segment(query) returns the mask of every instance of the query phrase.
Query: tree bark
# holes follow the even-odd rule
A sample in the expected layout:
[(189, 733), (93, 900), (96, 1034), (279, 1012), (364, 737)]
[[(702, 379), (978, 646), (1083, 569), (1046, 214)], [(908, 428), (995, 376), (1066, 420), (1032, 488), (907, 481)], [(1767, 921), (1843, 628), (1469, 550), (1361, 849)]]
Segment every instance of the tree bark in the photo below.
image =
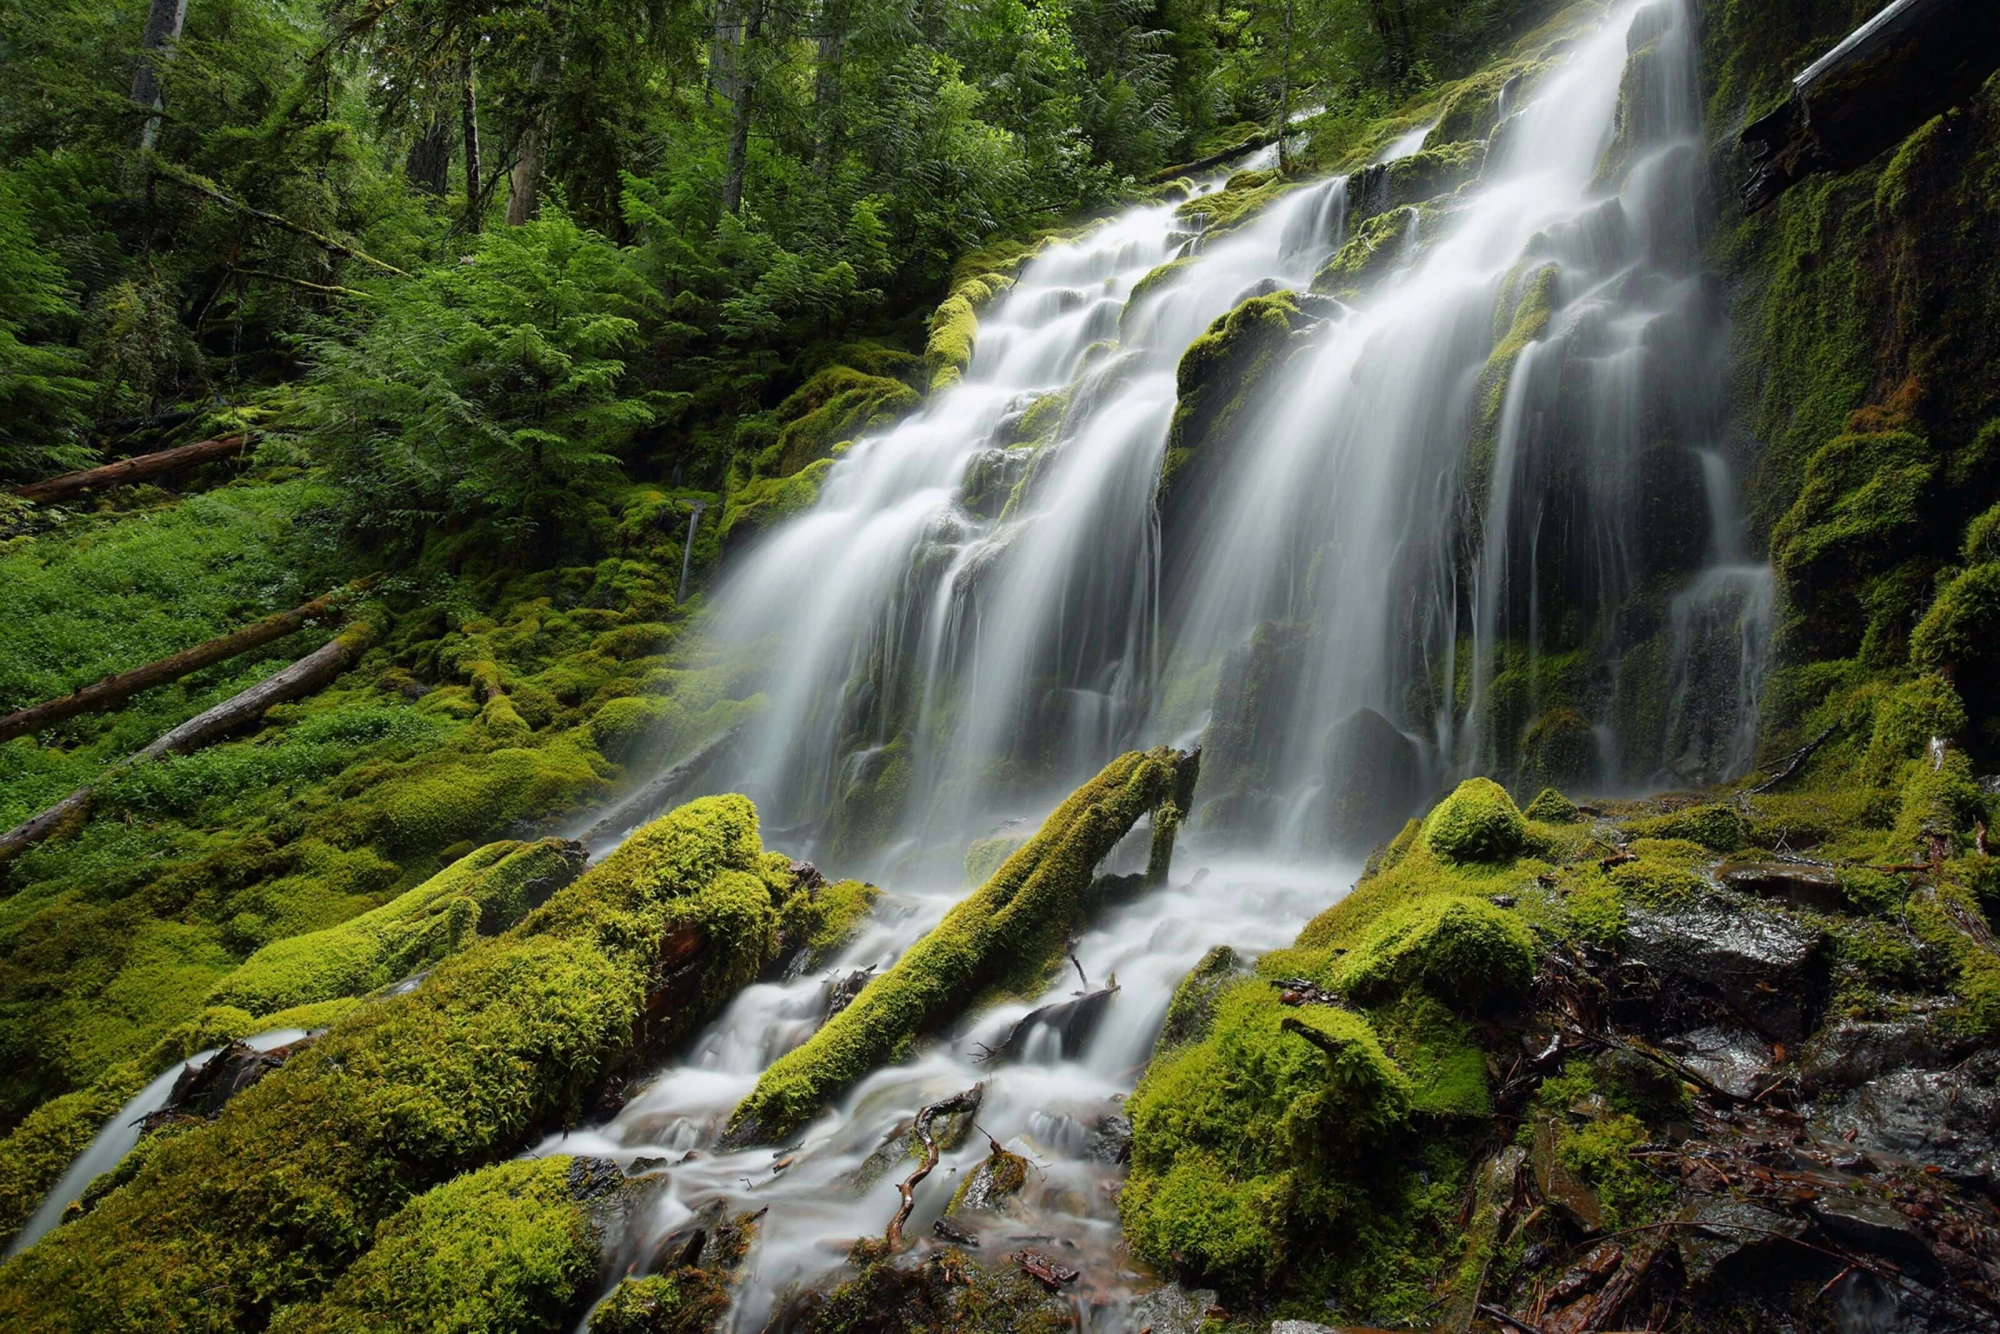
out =
[(291, 610), (269, 616), (224, 635), (131, 671), (107, 677), (67, 695), (0, 717), (0, 742), (27, 735), (83, 713), (114, 708), (141, 691), (173, 681), (286, 636), (307, 625), (338, 613), (347, 596), (361, 585), (349, 585)]
[(461, 133), (465, 167), (465, 226), (470, 233), (477, 234), (482, 230), (481, 154), (477, 118), (477, 97), (472, 53), (469, 46), (461, 56), (460, 69), (462, 125)]
[[(372, 635), (366, 626), (356, 626), (269, 678), (170, 730), (145, 748), (108, 769), (105, 777), (136, 764), (194, 751), (255, 720), (273, 706), (314, 692), (331, 682), (364, 651)], [(28, 847), (87, 819), (94, 799), (94, 786), (85, 786), (0, 837), (0, 867)]]
[(726, 160), (723, 190), (723, 206), (726, 213), (740, 213), (746, 171), (748, 142), (754, 110), (755, 80), (748, 66), (750, 47), (760, 36), (764, 13), (763, 0), (750, 0), (750, 8), (742, 30), (741, 42), (733, 56), (731, 103), (731, 128)]
[(1741, 133), (1755, 168), (1742, 193), (1747, 211), (1754, 213), (1773, 202), (1796, 181), (1817, 171), (1852, 171), (1902, 140), (1930, 119), (1975, 93), (2000, 63), (2000, 7), (1991, 0), (1895, 0), (1792, 80), (1789, 99)]
[(433, 109), (409, 150), (405, 166), (406, 176), (415, 187), (431, 195), (442, 197), (448, 189), (450, 157), (450, 126), (443, 109)]
[(94, 468), (69, 473), (12, 488), (12, 493), (25, 499), (44, 504), (87, 492), (232, 457), (245, 451), (250, 439), (248, 433), (236, 433), (175, 448), (137, 456)]
[(158, 114), (163, 107), (163, 95), (158, 76), (158, 64), (168, 58), (170, 45), (181, 37), (188, 0), (151, 0), (133, 78), (132, 100), (154, 112), (144, 121), (139, 142), (141, 152), (150, 152), (156, 142), (162, 117)]
[(1287, 168), (1286, 139), (1290, 121), (1292, 44), (1294, 0), (1285, 0), (1281, 65), (1281, 92), (1277, 124), (1275, 129), (1278, 167), (1281, 173)]
[[(521, 226), (539, 214), (538, 187), (542, 175), (546, 133), (545, 109), (540, 103), (549, 80), (546, 52), (537, 55), (530, 73), (530, 88), (536, 101), (521, 132), (519, 152), (510, 177), (510, 195), (506, 218), (507, 226)], [(551, 21), (551, 12), (546, 0), (542, 8), (544, 20)]]

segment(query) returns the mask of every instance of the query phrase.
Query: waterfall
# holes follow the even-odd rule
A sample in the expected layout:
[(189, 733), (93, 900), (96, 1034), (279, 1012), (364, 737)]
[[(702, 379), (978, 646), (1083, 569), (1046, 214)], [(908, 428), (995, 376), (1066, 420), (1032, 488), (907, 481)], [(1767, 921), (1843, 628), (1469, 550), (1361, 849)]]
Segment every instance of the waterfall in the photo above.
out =
[[(855, 1236), (879, 1232), (895, 1208), (897, 1168), (870, 1161), (921, 1105), (983, 1082), (980, 1128), (1037, 1165), (1016, 1215), (984, 1220), (983, 1255), (1056, 1236), (1098, 1289), (1084, 1323), (1114, 1330), (1131, 1290), (1117, 1253), (1117, 1105), (1146, 1057), (1175, 982), (1213, 945), (1273, 949), (1349, 884), (1367, 848), (1447, 780), (1474, 771), (1604, 790), (1735, 774), (1750, 762), (1771, 620), (1771, 572), (1753, 560), (1737, 507), (1723, 392), (1726, 328), (1699, 261), (1706, 203), (1689, 17), (1682, 5), (1615, 6), (1535, 78), (1509, 81), (1478, 178), (1453, 194), (1397, 204), (1397, 165), (1423, 150), (1432, 126), (1403, 135), (1366, 174), (1300, 185), (1233, 230), (1169, 203), (1140, 206), (1040, 251), (985, 311), (964, 381), (837, 460), (813, 509), (777, 527), (735, 564), (709, 601), (704, 653), (769, 663), (742, 688), (762, 705), (699, 781), (756, 798), (773, 844), (884, 872), (885, 901), (827, 975), (754, 985), (609, 1122), (548, 1140), (535, 1151), (600, 1153), (666, 1180), (651, 1213), (631, 1220), (619, 1254), (642, 1258), (707, 1200), (767, 1212), (736, 1303), (735, 1328), (757, 1330), (790, 1290), (822, 1281)], [(861, 1083), (783, 1150), (716, 1151), (721, 1125), (764, 1068), (815, 1030), (834, 978), (891, 964), (966, 891), (955, 869), (968, 839), (1040, 814), (1119, 749), (1208, 738), (1200, 793), (1174, 882), (1092, 923), (1075, 952), (1091, 987), (1115, 975), (1120, 988), (1097, 1029), (1069, 1050), (1025, 1040), (1031, 1059), (995, 1067), (980, 1061), (1031, 1008), (1070, 997), (1075, 978), (980, 1014)], [(1298, 297), (1255, 365), (1231, 372), (1229, 429), (1199, 443), (1175, 434), (1184, 351), (1246, 298), (1307, 288), (1329, 259), (1381, 243), (1384, 265), (1371, 282)], [(921, 1235), (986, 1149), (979, 1138), (946, 1154), (908, 1229)]]

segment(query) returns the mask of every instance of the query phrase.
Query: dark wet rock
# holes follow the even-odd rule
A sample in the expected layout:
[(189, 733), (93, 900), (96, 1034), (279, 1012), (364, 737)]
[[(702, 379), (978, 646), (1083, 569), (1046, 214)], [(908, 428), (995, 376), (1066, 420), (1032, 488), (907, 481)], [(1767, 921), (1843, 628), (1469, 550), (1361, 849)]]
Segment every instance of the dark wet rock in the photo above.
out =
[(667, 1165), (667, 1161), (664, 1157), (650, 1156), (640, 1156), (633, 1159), (627, 1169), (628, 1175), (635, 1176), (641, 1176)]
[(621, 1189), (625, 1180), (624, 1172), (615, 1161), (598, 1157), (578, 1156), (573, 1158), (566, 1177), (566, 1185), (572, 1196), (580, 1200), (598, 1199)]
[(1226, 986), (1249, 973), (1249, 966), (1229, 946), (1217, 946), (1209, 951), (1176, 989), (1168, 1007), (1154, 1050), (1155, 1056), (1177, 1047), (1200, 1041), (1207, 1036), (1212, 1021), (1216, 998)]
[(1840, 1020), (1830, 1023), (1805, 1043), (1798, 1054), (1795, 1084), (1802, 1096), (1813, 1097), (1826, 1092), (1854, 1089), (1893, 1070), (1942, 1064), (1948, 1049), (1930, 1022), (1920, 1017), (1885, 1021)]
[(1724, 1196), (1705, 1200), (1696, 1205), (1686, 1220), (1695, 1226), (1674, 1229), (1681, 1262), (1690, 1289), (1711, 1297), (1734, 1290), (1781, 1287), (1805, 1271), (1817, 1270), (1819, 1257), (1802, 1242), (1808, 1227), (1803, 1221), (1757, 1205)]
[(1221, 666), (1210, 723), (1204, 737), (1204, 794), (1210, 798), (1197, 814), (1196, 824), (1204, 833), (1224, 842), (1250, 844), (1273, 832), (1285, 805), (1276, 791), (1293, 738), (1290, 705), (1299, 690), (1309, 638), (1308, 627), (1292, 622), (1261, 623), (1247, 645), (1227, 655)]
[(1938, 1284), (1944, 1273), (1931, 1249), (1904, 1215), (1886, 1202), (1857, 1191), (1821, 1194), (1806, 1206), (1818, 1230), (1841, 1249), (1887, 1260), (1901, 1271), (1927, 1284)]
[(1686, 1065), (1718, 1087), (1738, 1098), (1749, 1099), (1769, 1086), (1772, 1078), (1773, 1050), (1769, 1043), (1753, 1032), (1736, 1025), (1702, 1027), (1666, 1041), (1661, 1044)]
[(1897, 1069), (1865, 1083), (1835, 1105), (1821, 1108), (1817, 1119), (1822, 1130), (1877, 1158), (1898, 1159), (1936, 1168), (1955, 1180), (1993, 1190), (2000, 1189), (2000, 1049), (1988, 1048), (1957, 1066), (1945, 1070)]
[(1030, 1012), (1015, 1025), (1004, 1042), (983, 1056), (984, 1061), (997, 1064), (1035, 1059), (1072, 1059), (1080, 1053), (1119, 988), (1107, 987), (1070, 1000), (1042, 1007)]
[(1110, 1113), (1100, 1117), (1092, 1128), (1086, 1150), (1088, 1160), (1110, 1165), (1130, 1162), (1133, 1133), (1132, 1122), (1122, 1114)]
[(1544, 1199), (1577, 1226), (1588, 1232), (1601, 1232), (1604, 1223), (1602, 1205), (1589, 1184), (1562, 1163), (1557, 1153), (1557, 1127), (1553, 1121), (1543, 1121), (1537, 1128), (1529, 1161), (1536, 1187)]
[(821, 1020), (822, 1025), (846, 1008), (857, 997), (873, 977), (874, 969), (872, 965), (866, 968), (852, 970), (826, 983), (828, 991), (825, 1008)]
[(1271, 1334), (1344, 1334), (1341, 1330), (1334, 1327), (1302, 1320), (1275, 1320), (1271, 1327)]
[(978, 1234), (947, 1217), (941, 1216), (933, 1223), (933, 1235), (938, 1239), (954, 1245), (976, 1249), (980, 1244)]
[(1626, 955), (1649, 969), (1660, 982), (1660, 991), (1648, 1006), (1653, 1031), (1672, 1033), (1712, 1022), (1718, 1005), (1773, 1039), (1794, 1043), (1810, 1032), (1824, 1006), (1830, 972), (1819, 934), (1786, 918), (1715, 898), (1672, 909), (1632, 908), (1627, 913)]
[(1328, 835), (1335, 850), (1361, 855), (1393, 836), (1412, 814), (1424, 796), (1422, 760), (1414, 743), (1381, 714), (1363, 707), (1333, 728), (1328, 737)]
[(228, 1101), (283, 1065), (292, 1055), (310, 1045), (313, 1038), (309, 1036), (287, 1045), (260, 1052), (243, 1042), (233, 1042), (199, 1067), (186, 1067), (173, 1086), (166, 1105), (154, 1116), (166, 1119), (189, 1116), (213, 1119)]
[(1724, 888), (1780, 902), (1789, 907), (1828, 913), (1845, 911), (1852, 906), (1834, 869), (1814, 865), (1777, 862), (1726, 862), (1717, 868), (1715, 878)]
[(988, 1212), (1005, 1214), (1013, 1211), (1015, 1199), (1026, 1184), (1028, 1166), (1025, 1159), (996, 1145), (961, 1185), (947, 1209), (947, 1215), (955, 1217), (968, 1212)]
[(1207, 1317), (1207, 1311), (1217, 1301), (1218, 1293), (1213, 1289), (1186, 1289), (1171, 1283), (1142, 1296), (1134, 1304), (1129, 1323), (1134, 1330), (1151, 1327), (1153, 1334), (1198, 1334)]

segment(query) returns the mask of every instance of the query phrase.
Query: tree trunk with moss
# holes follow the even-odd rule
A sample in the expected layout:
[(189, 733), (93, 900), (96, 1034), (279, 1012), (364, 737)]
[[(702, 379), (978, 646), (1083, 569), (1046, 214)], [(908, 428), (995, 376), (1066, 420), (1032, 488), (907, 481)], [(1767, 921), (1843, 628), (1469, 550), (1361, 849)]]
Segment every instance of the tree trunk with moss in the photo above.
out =
[[(733, 1114), (725, 1139), (740, 1146), (792, 1134), (833, 1098), (894, 1056), (913, 1039), (936, 1029), (987, 995), (1036, 991), (1063, 960), (1065, 943), (1092, 903), (1097, 866), (1144, 815), (1177, 802), (1183, 783), (1192, 786), (1191, 757), (1165, 747), (1121, 756), (1068, 798), (999, 870), (807, 1042), (772, 1065)], [(1155, 857), (1152, 871), (1164, 877), (1164, 857)]]

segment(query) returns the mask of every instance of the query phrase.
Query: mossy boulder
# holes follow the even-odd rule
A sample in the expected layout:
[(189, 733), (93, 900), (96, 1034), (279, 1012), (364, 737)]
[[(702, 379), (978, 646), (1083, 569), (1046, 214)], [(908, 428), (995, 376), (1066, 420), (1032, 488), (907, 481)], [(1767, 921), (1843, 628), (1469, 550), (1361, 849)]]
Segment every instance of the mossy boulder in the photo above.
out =
[(826, 457), (807, 464), (794, 473), (777, 477), (755, 476), (731, 492), (725, 506), (719, 532), (724, 542), (740, 541), (750, 535), (765, 530), (780, 520), (804, 512), (817, 502), (821, 488), (837, 457)]
[(1292, 292), (1281, 291), (1250, 298), (1214, 321), (1183, 353), (1177, 369), (1177, 401), (1161, 466), (1160, 493), (1163, 532), (1180, 532), (1205, 507), (1200, 504), (1225, 475), (1238, 432), (1247, 425), (1252, 406), (1260, 401), (1258, 386), (1282, 362), (1295, 334), (1309, 324)]
[(624, 1279), (591, 1313), (588, 1334), (699, 1334), (714, 1327), (729, 1307), (727, 1286), (708, 1270), (685, 1266), (676, 1271)]
[(558, 1156), (507, 1162), (462, 1176), (416, 1197), (377, 1227), (371, 1245), (321, 1300), (287, 1308), (270, 1324), (271, 1334), (378, 1334), (393, 1330), (478, 1331), (482, 1334), (554, 1334), (572, 1324), (598, 1274), (601, 1228), (590, 1207), (589, 1192), (598, 1181), (617, 1182), (616, 1164)]
[(1355, 224), (1349, 236), (1332, 258), (1316, 273), (1311, 285), (1312, 293), (1333, 296), (1344, 301), (1353, 301), (1395, 266), (1402, 256), (1412, 225), (1421, 222), (1421, 210), (1402, 209), (1389, 212), (1379, 212)]
[(1522, 812), (1527, 820), (1553, 824), (1572, 824), (1583, 818), (1575, 804), (1555, 787), (1544, 787)]
[(1520, 738), (1521, 781), (1531, 789), (1566, 786), (1588, 780), (1598, 767), (1598, 747), (1595, 729), (1589, 719), (1574, 708), (1559, 707), (1546, 710), (1535, 718)]
[(1423, 764), (1412, 741), (1376, 710), (1363, 708), (1333, 728), (1328, 740), (1328, 834), (1334, 849), (1351, 854), (1365, 853), (1400, 829), (1423, 796)]
[(846, 366), (831, 366), (817, 373), (779, 405), (775, 415), (779, 425), (775, 441), (757, 457), (757, 475), (774, 478), (789, 477), (813, 463), (830, 457), (835, 447), (870, 429), (881, 429), (918, 404), (920, 395), (900, 379), (871, 374)]
[(1334, 974), (1337, 987), (1366, 1003), (1385, 1001), (1422, 986), (1460, 1011), (1471, 1013), (1523, 996), (1532, 980), (1535, 952), (1528, 929), (1505, 911), (1477, 898), (1434, 896), (1394, 909), (1378, 918)]
[(1423, 836), (1428, 849), (1447, 862), (1500, 862), (1519, 854), (1525, 844), (1526, 828), (1524, 819), (1505, 789), (1488, 778), (1467, 779), (1425, 819)]

